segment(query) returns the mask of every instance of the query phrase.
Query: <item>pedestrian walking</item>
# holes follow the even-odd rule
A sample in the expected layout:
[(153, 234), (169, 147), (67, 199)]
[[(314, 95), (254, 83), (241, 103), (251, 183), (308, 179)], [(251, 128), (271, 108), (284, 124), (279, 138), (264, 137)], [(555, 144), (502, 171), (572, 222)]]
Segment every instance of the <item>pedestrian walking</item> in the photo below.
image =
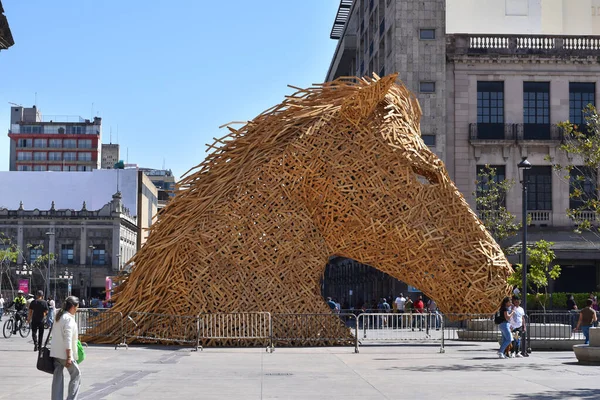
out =
[(2, 294), (0, 292), (0, 321), (2, 321), (2, 317), (4, 312), (4, 303), (5, 301)]
[(406, 299), (403, 294), (402, 292), (395, 300), (395, 302), (398, 314), (399, 313), (404, 313), (405, 309)]
[[(418, 325), (419, 331), (423, 331), (423, 315), (425, 306), (424, 304), (422, 295), (419, 295), (417, 300), (414, 304), (414, 309), (417, 314), (416, 319), (416, 325)], [(412, 330), (414, 331), (415, 326), (413, 323), (413, 328)]]
[(503, 341), (500, 349), (497, 354), (499, 358), (503, 359), (507, 358), (504, 353), (504, 352), (511, 342), (512, 340), (512, 335), (511, 335), (509, 322), (513, 315), (513, 313), (509, 311), (511, 306), (511, 302), (509, 297), (505, 297), (502, 302), (499, 311), (501, 321), (499, 324), (499, 328), (502, 334)]
[(599, 310), (598, 303), (596, 295), (592, 292), (593, 293), (590, 293), (589, 299), (592, 300), (592, 306), (591, 308), (596, 311), (598, 311)]
[(578, 318), (578, 308), (574, 299), (574, 296), (571, 294), (568, 295), (567, 306), (568, 311), (569, 309), (571, 327), (574, 329), (576, 325), (576, 322)]
[(44, 325), (44, 321), (49, 310), (47, 303), (43, 298), (43, 292), (38, 290), (36, 299), (30, 303), (29, 307), (28, 318), (27, 320), (30, 325), (32, 332), (32, 337), (34, 345), (34, 351), (37, 351), (43, 344)]
[(48, 299), (47, 303), (48, 303), (49, 310), (47, 318), (48, 326), (52, 327), (54, 321), (55, 315), (56, 305), (53, 296), (49, 296)]
[(52, 400), (64, 400), (64, 388), (63, 371), (65, 367), (69, 373), (70, 377), (68, 388), (67, 400), (73, 400), (77, 399), (81, 378), (81, 373), (76, 360), (77, 358), (78, 327), (74, 317), (77, 311), (79, 304), (79, 299), (74, 296), (70, 296), (65, 299), (62, 307), (57, 313), (55, 320), (54, 333), (52, 337), (50, 356), (54, 358), (54, 371), (52, 385)]
[(585, 344), (589, 344), (589, 335), (590, 329), (597, 320), (596, 311), (592, 308), (593, 302), (591, 299), (586, 299), (586, 306), (581, 310), (579, 314), (579, 318), (576, 329), (577, 330), (580, 328), (580, 326), (585, 338)]
[(514, 338), (516, 332), (518, 336), (516, 340), (513, 340), (513, 350), (510, 357), (515, 357), (519, 358), (524, 356), (526, 354), (519, 353), (521, 341), (521, 337), (524, 337), (526, 327), (524, 321), (524, 309), (520, 305), (521, 302), (519, 296), (513, 295), (512, 298), (512, 316), (510, 320), (510, 326), (513, 337)]

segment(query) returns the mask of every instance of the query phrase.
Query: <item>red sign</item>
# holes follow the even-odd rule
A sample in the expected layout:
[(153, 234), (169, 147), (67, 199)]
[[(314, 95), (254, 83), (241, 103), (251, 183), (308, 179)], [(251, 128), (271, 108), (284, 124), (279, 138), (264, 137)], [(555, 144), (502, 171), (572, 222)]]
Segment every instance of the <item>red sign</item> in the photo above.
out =
[(22, 279), (18, 281), (18, 286), (20, 291), (21, 290), (26, 294), (30, 293), (29, 292), (29, 280), (25, 279)]

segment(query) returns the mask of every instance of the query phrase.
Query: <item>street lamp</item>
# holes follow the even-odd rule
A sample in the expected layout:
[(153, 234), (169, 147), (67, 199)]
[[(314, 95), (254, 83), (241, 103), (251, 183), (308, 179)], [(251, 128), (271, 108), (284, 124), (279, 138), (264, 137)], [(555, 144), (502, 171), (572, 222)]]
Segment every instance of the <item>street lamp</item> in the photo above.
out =
[(89, 246), (90, 250), (90, 259), (89, 270), (88, 289), (89, 293), (88, 295), (88, 299), (91, 299), (91, 294), (92, 276), (92, 272), (93, 257), (93, 253), (96, 247), (92, 245)]
[(73, 273), (71, 272), (67, 269), (65, 269), (65, 271), (59, 275), (59, 279), (63, 279), (67, 280), (67, 297), (70, 296), (71, 296), (71, 289), (70, 291), (71, 285), (71, 281), (73, 278)]
[[(522, 187), (522, 252), (521, 256), (522, 270), (522, 307), (526, 315), (527, 313), (527, 237), (527, 226), (528, 222), (527, 207), (527, 188), (528, 184), (527, 171), (533, 167), (525, 155), (518, 165), (519, 171), (522, 171), (522, 181), (521, 179)], [(525, 333), (524, 341), (522, 339), (522, 356), (528, 356), (527, 350), (526, 337), (527, 333)]]
[[(52, 262), (50, 255), (50, 244), (51, 238), (56, 234), (52, 231), (49, 231), (45, 233), (48, 237), (48, 258), (47, 262), (46, 279), (46, 296), (49, 296), (50, 290), (50, 276), (51, 260)], [(56, 295), (56, 293), (53, 294)]]

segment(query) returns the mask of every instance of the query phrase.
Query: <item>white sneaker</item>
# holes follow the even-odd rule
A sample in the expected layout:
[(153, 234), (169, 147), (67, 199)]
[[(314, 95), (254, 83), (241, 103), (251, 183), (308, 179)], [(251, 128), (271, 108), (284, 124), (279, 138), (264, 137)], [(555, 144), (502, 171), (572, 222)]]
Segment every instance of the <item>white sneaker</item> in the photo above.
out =
[(510, 357), (509, 355), (510, 358), (515, 358), (515, 354), (514, 353), (510, 353)]
[(503, 353), (499, 352), (497, 352), (498, 357), (501, 359), (506, 359), (506, 357)]
[(516, 358), (523, 358), (523, 355), (519, 353), (517, 353), (516, 356)]

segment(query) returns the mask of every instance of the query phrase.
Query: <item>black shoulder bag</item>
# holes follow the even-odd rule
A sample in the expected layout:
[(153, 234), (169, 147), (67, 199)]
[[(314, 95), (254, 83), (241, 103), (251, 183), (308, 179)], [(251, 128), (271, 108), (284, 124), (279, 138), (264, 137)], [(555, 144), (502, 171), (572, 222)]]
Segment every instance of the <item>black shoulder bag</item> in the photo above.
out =
[(37, 362), (37, 369), (50, 374), (54, 374), (54, 358), (50, 356), (50, 350), (47, 346), (52, 331), (52, 327), (51, 327), (43, 347), (39, 350)]

